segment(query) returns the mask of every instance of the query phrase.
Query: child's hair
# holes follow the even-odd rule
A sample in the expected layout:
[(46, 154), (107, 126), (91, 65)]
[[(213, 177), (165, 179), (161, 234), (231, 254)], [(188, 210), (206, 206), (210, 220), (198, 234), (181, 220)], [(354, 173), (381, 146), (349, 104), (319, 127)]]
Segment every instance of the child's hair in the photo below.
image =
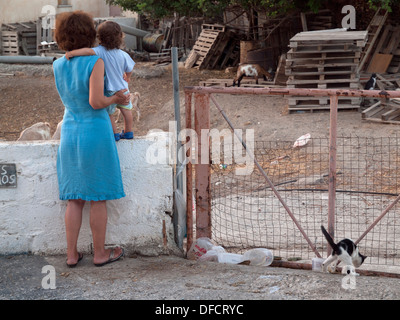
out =
[(123, 33), (121, 28), (119, 24), (115, 22), (111, 21), (105, 21), (98, 26), (97, 35), (97, 37), (101, 45), (105, 47), (106, 49), (110, 50), (115, 49), (119, 49), (122, 44), (123, 40)]

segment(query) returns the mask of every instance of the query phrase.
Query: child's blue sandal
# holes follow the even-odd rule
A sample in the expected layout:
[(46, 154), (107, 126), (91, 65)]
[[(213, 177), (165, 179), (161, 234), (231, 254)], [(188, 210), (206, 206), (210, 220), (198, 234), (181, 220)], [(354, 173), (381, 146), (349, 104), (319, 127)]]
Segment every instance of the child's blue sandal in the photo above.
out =
[(114, 133), (114, 135), (115, 141), (119, 141), (121, 138), (121, 134), (119, 133)]
[(121, 136), (120, 134), (121, 139), (133, 139), (134, 137), (133, 132), (126, 132), (122, 131)]

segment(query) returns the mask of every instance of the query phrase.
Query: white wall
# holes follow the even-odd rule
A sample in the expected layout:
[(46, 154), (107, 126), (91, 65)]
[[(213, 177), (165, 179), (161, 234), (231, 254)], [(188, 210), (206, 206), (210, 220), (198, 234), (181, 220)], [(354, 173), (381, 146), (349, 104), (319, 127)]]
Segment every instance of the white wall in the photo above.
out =
[[(58, 141), (46, 142), (0, 142), (0, 163), (15, 163), (17, 170), (17, 188), (0, 188), (0, 254), (33, 253), (57, 254), (64, 253), (66, 249), (64, 217), (66, 202), (59, 199), (56, 169), (56, 161)], [(132, 141), (122, 140), (117, 143), (126, 197), (118, 200), (108, 201), (108, 224), (106, 244), (123, 245), (128, 253), (133, 252), (146, 255), (155, 255), (171, 252), (179, 253), (174, 241), (172, 219), (166, 212), (173, 212), (173, 188), (172, 167), (167, 164), (150, 164), (146, 159), (146, 152), (157, 142), (158, 152), (168, 154), (169, 150), (164, 135), (159, 134), (151, 138), (136, 138)], [(81, 251), (90, 252), (92, 243), (89, 222), (89, 204), (87, 203), (84, 210), (83, 224), (78, 244)], [(165, 221), (167, 238), (167, 249), (163, 244), (163, 221)]]
[(58, 0), (0, 0), (0, 22), (5, 23), (26, 22), (31, 20), (34, 21), (40, 16), (42, 16), (42, 8), (47, 5), (55, 6), (56, 13), (67, 11), (82, 10), (90, 13), (95, 17), (108, 17), (110, 13), (110, 9), (105, 0), (68, 0), (70, 7), (66, 8), (58, 7)]

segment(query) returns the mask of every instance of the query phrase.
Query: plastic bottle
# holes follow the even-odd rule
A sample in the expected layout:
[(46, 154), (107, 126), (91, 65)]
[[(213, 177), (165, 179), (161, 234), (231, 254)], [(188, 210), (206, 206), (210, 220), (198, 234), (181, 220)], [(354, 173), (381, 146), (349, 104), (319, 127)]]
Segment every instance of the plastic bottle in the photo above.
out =
[(321, 272), (322, 270), (322, 265), (325, 259), (321, 258), (317, 258), (317, 257), (312, 259), (312, 270), (314, 271)]
[(243, 260), (243, 255), (231, 253), (224, 252), (220, 252), (219, 254), (218, 252), (218, 261), (219, 263), (232, 264), (237, 264), (242, 262)]
[(269, 266), (272, 262), (274, 257), (271, 251), (267, 249), (263, 248), (257, 248), (246, 251), (243, 256), (243, 261), (251, 260), (250, 261), (250, 265), (265, 266)]

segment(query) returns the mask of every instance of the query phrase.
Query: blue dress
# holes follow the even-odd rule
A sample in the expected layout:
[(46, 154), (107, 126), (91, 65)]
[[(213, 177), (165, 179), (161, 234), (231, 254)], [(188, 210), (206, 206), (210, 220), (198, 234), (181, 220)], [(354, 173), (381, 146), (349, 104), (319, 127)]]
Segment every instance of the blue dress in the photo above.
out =
[(61, 133), (61, 138), (57, 156), (57, 171), (60, 200), (81, 199), (87, 201), (97, 201), (117, 199), (125, 196), (120, 168), (120, 164), (115, 141), (109, 116), (106, 109), (93, 109), (89, 103), (89, 81), (93, 68), (99, 57), (95, 56), (82, 56), (68, 60), (64, 57), (55, 61), (53, 65), (56, 86), (65, 108)]

